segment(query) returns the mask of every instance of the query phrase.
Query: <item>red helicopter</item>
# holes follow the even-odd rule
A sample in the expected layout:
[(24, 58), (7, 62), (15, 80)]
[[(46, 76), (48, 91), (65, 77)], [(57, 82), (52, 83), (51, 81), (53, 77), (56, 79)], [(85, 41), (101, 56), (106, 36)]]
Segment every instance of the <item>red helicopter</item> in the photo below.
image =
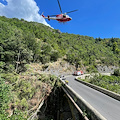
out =
[[(64, 23), (73, 19), (67, 15), (69, 13), (77, 11), (77, 10), (70, 11), (63, 14), (62, 11), (59, 0), (57, 0), (58, 2), (61, 13), (62, 14), (56, 15), (48, 15), (46, 18), (43, 14), (42, 12), (42, 14), (43, 18), (48, 19), (50, 22), (50, 19), (59, 21), (60, 22)], [(55, 16), (55, 17), (54, 18), (54, 16)]]

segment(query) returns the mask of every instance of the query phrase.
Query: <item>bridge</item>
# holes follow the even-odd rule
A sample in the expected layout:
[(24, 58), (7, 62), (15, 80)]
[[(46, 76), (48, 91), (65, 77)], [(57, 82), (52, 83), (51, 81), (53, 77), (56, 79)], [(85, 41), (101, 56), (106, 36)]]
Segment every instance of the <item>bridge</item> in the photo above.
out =
[[(109, 96), (101, 92), (79, 82), (75, 80), (75, 76), (70, 75), (70, 76), (67, 77), (68, 83), (68, 85), (64, 84), (63, 87), (64, 90), (73, 101), (78, 109), (80, 109), (85, 110), (85, 111), (90, 118), (92, 120), (120, 120), (120, 97), (118, 94), (116, 98), (112, 98), (117, 95), (114, 95), (113, 93), (112, 97)], [(63, 80), (60, 81), (64, 82)]]

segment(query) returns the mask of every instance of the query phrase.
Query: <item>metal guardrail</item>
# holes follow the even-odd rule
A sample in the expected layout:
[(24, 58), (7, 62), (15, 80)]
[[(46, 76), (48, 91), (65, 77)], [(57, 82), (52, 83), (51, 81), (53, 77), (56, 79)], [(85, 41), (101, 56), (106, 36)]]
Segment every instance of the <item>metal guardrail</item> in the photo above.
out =
[(120, 101), (120, 95), (111, 91), (105, 89), (100, 87), (86, 82), (78, 79), (78, 77), (81, 77), (79, 76), (75, 78), (76, 81), (77, 79), (77, 81), (90, 87), (103, 93), (115, 99)]

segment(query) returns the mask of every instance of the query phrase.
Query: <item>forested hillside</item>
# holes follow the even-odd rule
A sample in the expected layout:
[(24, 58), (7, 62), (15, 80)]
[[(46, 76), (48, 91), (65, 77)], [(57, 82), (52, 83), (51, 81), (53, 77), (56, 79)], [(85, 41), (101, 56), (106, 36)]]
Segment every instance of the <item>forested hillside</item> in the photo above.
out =
[[(107, 39), (95, 38), (87, 36), (78, 35), (66, 33), (62, 33), (58, 30), (53, 29), (42, 24), (34, 22), (28, 22), (22, 19), (20, 20), (16, 18), (11, 19), (4, 17), (0, 17), (0, 101), (1, 99), (0, 108), (1, 108), (0, 113), (0, 118), (7, 119), (6, 110), (9, 108), (13, 115), (13, 108), (15, 113), (11, 119), (23, 119), (23, 116), (26, 120), (29, 114), (25, 112), (19, 112), (22, 111), (27, 111), (33, 108), (35, 103), (36, 105), (39, 101), (33, 103), (31, 102), (39, 99), (37, 98), (41, 98), (46, 94), (43, 92), (40, 94), (45, 85), (48, 91), (51, 90), (55, 84), (57, 80), (56, 76), (48, 75), (44, 75), (34, 71), (36, 69), (28, 65), (30, 63), (34, 64), (35, 63), (43, 64), (56, 61), (60, 58), (79, 68), (86, 67), (87, 72), (91, 71), (96, 72), (96, 65), (105, 65), (109, 66), (114, 65), (120, 67), (120, 38), (109, 38)], [(41, 96), (37, 96), (38, 92)]]
[(100, 64), (110, 65), (114, 65), (119, 66), (120, 62), (120, 39), (118, 38), (113, 38), (105, 39), (97, 38), (95, 39), (92, 37), (77, 35), (65, 33), (62, 33), (58, 30), (53, 29), (42, 24), (33, 22), (28, 22), (22, 19), (20, 20), (16, 19), (18, 18), (9, 19), (4, 17), (0, 17), (0, 58), (1, 62), (0, 63), (0, 67), (4, 69), (2, 70), (7, 70), (12, 71), (16, 69), (16, 71), (21, 71), (23, 68), (24, 64), (31, 62), (39, 62), (46, 63), (51, 61), (55, 61), (60, 57), (66, 56), (66, 60), (71, 63), (73, 64), (80, 65), (96, 67), (97, 61)]

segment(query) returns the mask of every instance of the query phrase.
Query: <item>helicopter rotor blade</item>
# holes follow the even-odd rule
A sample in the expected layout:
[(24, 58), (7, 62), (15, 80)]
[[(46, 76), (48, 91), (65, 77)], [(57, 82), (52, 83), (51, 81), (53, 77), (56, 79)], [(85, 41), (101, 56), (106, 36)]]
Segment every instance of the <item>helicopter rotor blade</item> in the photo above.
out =
[(58, 2), (61, 13), (62, 13), (62, 11), (59, 0), (57, 0)]
[(72, 11), (66, 12), (66, 14), (77, 11), (79, 10), (74, 10)]
[(57, 16), (55, 15), (48, 15), (51, 17)]

